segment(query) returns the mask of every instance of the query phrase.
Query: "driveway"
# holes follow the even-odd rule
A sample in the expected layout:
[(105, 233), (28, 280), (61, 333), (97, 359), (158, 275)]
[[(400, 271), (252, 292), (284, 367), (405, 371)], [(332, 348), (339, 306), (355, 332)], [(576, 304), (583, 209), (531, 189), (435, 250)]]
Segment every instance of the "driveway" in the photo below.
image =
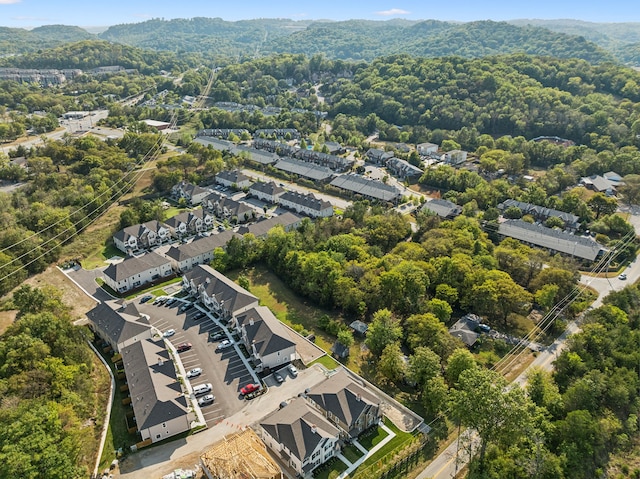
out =
[(195, 368), (202, 368), (202, 374), (190, 380), (192, 386), (205, 383), (211, 383), (213, 387), (212, 393), (216, 398), (213, 405), (203, 407), (202, 412), (209, 426), (214, 425), (224, 418), (237, 413), (245, 404), (240, 392), (241, 387), (254, 381), (253, 377), (238, 354), (236, 348), (231, 347), (221, 351), (217, 350), (218, 341), (211, 339), (210, 334), (221, 331), (221, 326), (214, 321), (210, 314), (198, 320), (193, 318), (200, 310), (194, 307), (186, 312), (181, 312), (179, 307), (186, 303), (178, 301), (171, 306), (155, 305), (149, 303), (137, 304), (139, 310), (150, 317), (150, 323), (161, 331), (173, 329), (177, 332), (169, 338), (174, 347), (187, 342), (192, 344), (192, 348), (188, 351), (178, 354), (186, 371)]
[(97, 278), (101, 278), (103, 276), (103, 272), (106, 268), (106, 266), (101, 268), (97, 268), (90, 270), (86, 270), (80, 267), (76, 269), (68, 270), (64, 271), (67, 276), (87, 293), (98, 301), (107, 301), (116, 299), (104, 290), (100, 286), (96, 281)]

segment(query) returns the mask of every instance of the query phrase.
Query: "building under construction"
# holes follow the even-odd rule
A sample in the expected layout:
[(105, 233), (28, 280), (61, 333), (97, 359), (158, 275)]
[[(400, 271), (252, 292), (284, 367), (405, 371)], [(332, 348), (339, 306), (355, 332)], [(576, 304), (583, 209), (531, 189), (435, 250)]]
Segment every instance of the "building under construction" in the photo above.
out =
[(203, 469), (209, 479), (282, 479), (283, 475), (280, 468), (270, 456), (263, 442), (251, 429), (247, 428), (243, 431), (229, 435), (206, 451), (200, 458)]

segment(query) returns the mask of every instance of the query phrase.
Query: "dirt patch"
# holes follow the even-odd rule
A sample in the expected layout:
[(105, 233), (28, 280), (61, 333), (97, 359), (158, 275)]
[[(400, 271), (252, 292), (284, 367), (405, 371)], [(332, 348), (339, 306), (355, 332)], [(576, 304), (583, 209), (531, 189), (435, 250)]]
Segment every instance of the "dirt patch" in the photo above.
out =
[(64, 303), (71, 307), (71, 316), (74, 320), (84, 317), (86, 312), (93, 308), (97, 303), (88, 296), (55, 266), (51, 266), (45, 271), (26, 280), (25, 283), (35, 287), (40, 287), (46, 285), (52, 285), (63, 292), (63, 299)]
[(0, 334), (3, 334), (5, 331), (14, 321), (18, 311), (14, 310), (10, 310), (6, 311), (0, 311)]

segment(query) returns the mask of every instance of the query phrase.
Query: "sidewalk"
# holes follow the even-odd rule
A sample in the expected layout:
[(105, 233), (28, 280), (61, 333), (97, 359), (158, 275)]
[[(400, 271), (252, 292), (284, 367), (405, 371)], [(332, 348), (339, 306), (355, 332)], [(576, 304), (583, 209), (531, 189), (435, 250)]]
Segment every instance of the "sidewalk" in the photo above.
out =
[[(397, 435), (390, 429), (381, 421), (379, 425), (388, 435), (379, 443), (370, 450), (363, 456), (358, 459), (355, 463), (350, 463), (341, 453), (337, 456), (346, 464), (350, 464), (350, 466), (343, 472), (339, 475), (337, 479), (342, 479), (346, 478), (349, 474), (359, 467), (365, 460), (374, 454)], [(355, 439), (354, 443), (359, 449), (364, 451), (365, 450)]]

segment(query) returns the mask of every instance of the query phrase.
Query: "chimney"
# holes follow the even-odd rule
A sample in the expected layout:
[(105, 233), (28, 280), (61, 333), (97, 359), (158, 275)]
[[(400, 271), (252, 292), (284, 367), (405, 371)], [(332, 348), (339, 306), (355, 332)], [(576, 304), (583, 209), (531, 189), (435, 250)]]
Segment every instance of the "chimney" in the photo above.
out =
[(317, 426), (315, 424), (311, 424), (311, 432), (313, 433), (317, 433)]

